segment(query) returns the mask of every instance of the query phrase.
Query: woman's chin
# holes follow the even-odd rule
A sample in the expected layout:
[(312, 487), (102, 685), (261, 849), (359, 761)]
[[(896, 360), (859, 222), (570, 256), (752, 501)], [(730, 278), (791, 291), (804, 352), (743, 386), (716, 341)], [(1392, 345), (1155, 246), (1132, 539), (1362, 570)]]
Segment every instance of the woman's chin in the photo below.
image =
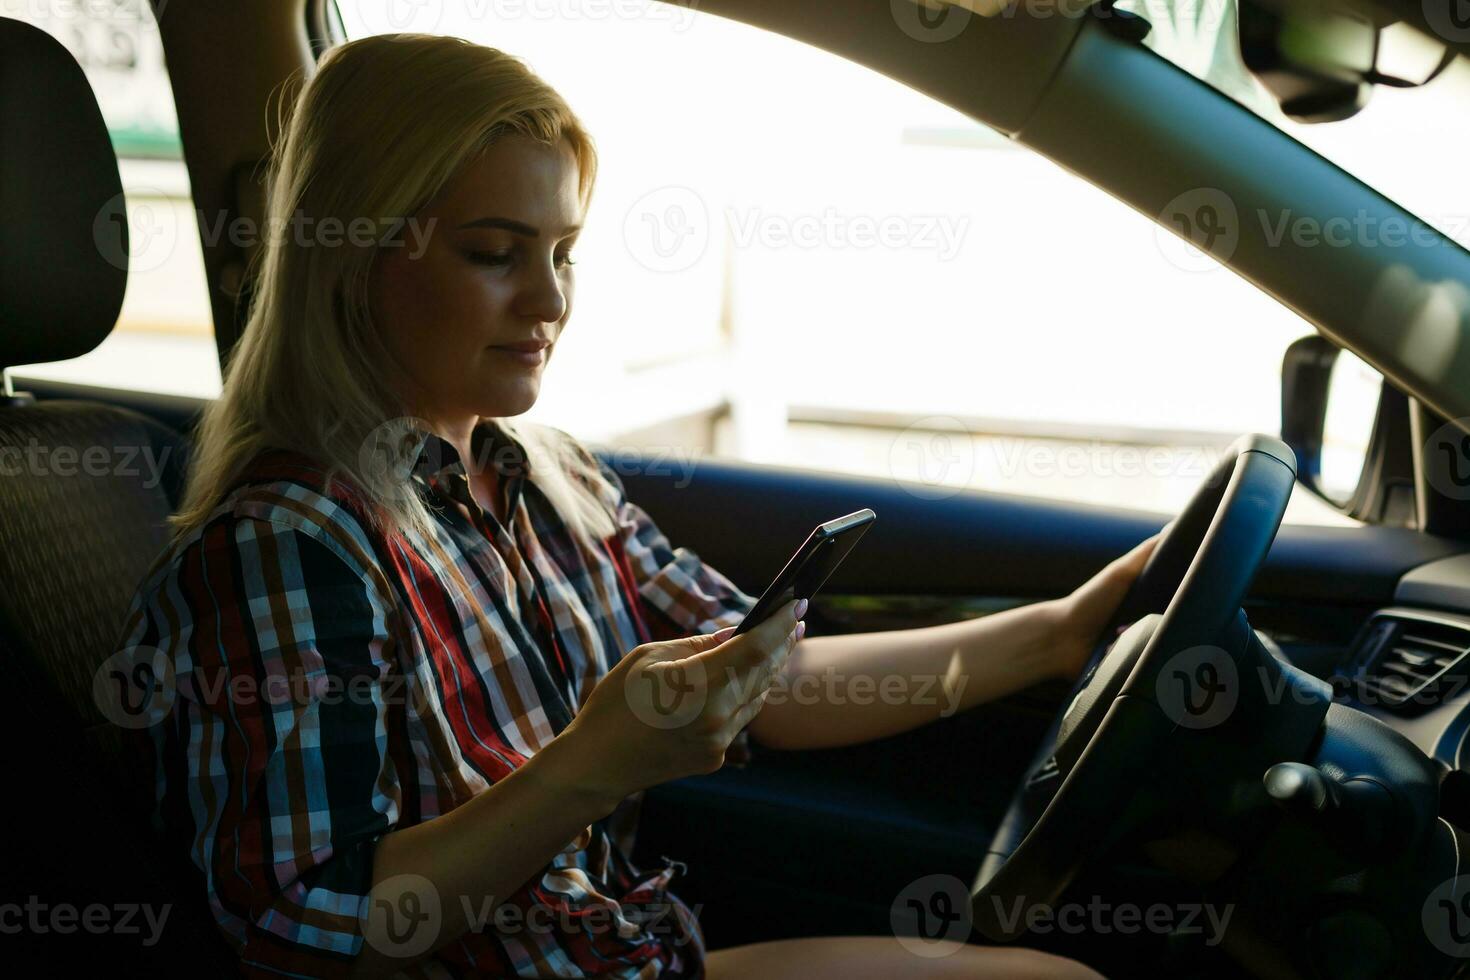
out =
[(522, 414), (530, 410), (538, 399), (540, 387), (539, 377), (516, 382), (501, 382), (495, 386), (493, 397), (486, 400), (486, 405), (480, 410), (479, 415), (494, 417), (508, 417)]

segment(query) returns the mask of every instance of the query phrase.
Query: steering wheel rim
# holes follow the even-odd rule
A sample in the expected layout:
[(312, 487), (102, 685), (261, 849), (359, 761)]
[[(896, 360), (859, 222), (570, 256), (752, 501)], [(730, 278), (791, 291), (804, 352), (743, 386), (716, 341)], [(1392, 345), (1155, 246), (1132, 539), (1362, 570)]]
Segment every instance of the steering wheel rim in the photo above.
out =
[[(1197, 650), (1212, 663), (1227, 650), (1244, 650), (1254, 636), (1239, 607), (1275, 536), (1295, 482), (1296, 457), (1284, 443), (1267, 435), (1246, 435), (1235, 441), (1165, 533), (1097, 644), (1094, 653), (1050, 727), (995, 833), (971, 891), (974, 927), (993, 941), (1013, 940), (1024, 931), (1025, 907), (1051, 904), (1106, 841), (1105, 819), (1088, 819), (1088, 810), (1102, 817), (1116, 811), (1165, 741), (1183, 727), (1193, 727), (1166, 695), (1161, 705), (1159, 676), (1166, 663)], [(1122, 637), (1116, 635), (1119, 624), (1139, 619)]]

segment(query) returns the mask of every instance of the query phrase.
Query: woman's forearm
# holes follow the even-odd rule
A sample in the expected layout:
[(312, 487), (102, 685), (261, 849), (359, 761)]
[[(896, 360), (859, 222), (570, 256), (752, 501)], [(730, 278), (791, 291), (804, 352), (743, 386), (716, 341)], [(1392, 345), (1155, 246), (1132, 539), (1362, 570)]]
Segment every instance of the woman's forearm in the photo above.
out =
[(768, 694), (765, 706), (749, 727), (750, 734), (763, 745), (783, 749), (812, 749), (855, 744), (903, 732), (1013, 692), (1060, 673), (1054, 640), (1065, 609), (1058, 601), (1036, 603), (976, 619), (923, 628), (806, 638), (797, 645), (777, 686)]
[[(474, 923), (488, 921), (497, 906), (578, 837), (588, 825), (612, 811), (620, 801), (591, 788), (600, 783), (582, 771), (582, 752), (563, 735), (550, 743), (511, 774), (444, 816), (385, 835), (375, 847), (368, 939), (354, 965), (353, 977), (389, 976), (457, 939)], [(436, 892), (440, 911), (436, 923), (424, 923), (423, 928), (438, 928), (435, 943), (411, 956), (394, 955), (394, 948), (410, 949), (410, 940), (381, 941), (386, 928), (402, 928), (422, 906), (425, 883)]]

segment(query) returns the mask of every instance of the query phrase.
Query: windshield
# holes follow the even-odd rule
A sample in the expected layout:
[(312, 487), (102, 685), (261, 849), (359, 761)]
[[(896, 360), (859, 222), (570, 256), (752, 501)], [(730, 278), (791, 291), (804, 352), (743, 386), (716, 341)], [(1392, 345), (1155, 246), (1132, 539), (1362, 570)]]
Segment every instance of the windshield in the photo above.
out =
[[(1438, 77), (1420, 88), (1397, 89), (1377, 85), (1363, 110), (1346, 120), (1308, 125), (1291, 121), (1281, 113), (1270, 93), (1247, 71), (1238, 49), (1236, 0), (1119, 0), (1118, 8), (1141, 15), (1154, 26), (1144, 43), (1163, 57), (1254, 112), (1465, 247), (1470, 245), (1470, 185), (1462, 166), (1470, 147), (1470, 130), (1463, 121), (1470, 104), (1470, 60), (1459, 58)], [(1384, 35), (1402, 41), (1409, 28), (1399, 24)]]

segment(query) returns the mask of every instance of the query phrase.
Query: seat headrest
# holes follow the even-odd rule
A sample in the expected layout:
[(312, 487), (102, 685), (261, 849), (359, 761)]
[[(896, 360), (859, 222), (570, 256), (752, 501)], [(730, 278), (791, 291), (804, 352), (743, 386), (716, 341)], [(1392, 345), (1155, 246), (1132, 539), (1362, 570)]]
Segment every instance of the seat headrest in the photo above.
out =
[(128, 261), (127, 215), (116, 156), (94, 94), (79, 64), (55, 38), (30, 24), (0, 16), (0, 238), (0, 367), (67, 359), (85, 354), (103, 341), (117, 322), (126, 286)]

